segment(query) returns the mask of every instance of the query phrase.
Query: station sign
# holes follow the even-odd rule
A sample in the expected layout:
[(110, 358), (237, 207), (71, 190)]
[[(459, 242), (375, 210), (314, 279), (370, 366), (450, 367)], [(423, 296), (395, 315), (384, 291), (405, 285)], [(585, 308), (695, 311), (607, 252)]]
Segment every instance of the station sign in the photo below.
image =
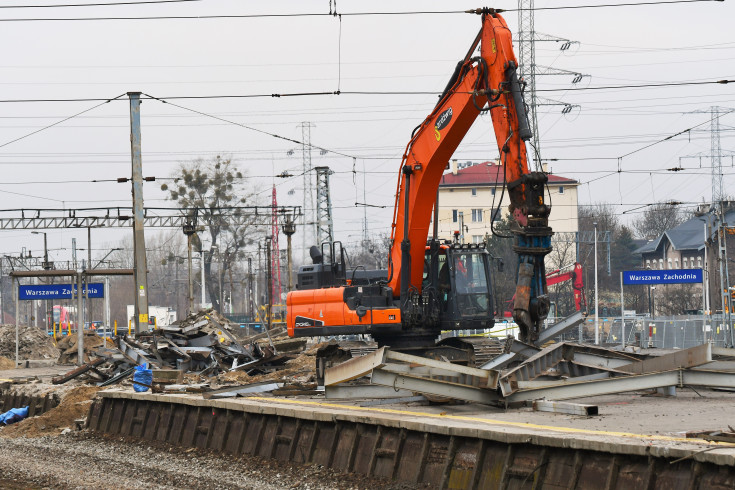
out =
[[(61, 299), (72, 299), (76, 296), (77, 288), (76, 284), (51, 284), (47, 285), (20, 285), (18, 290), (19, 300), (38, 300)], [(91, 283), (84, 286), (83, 293), (87, 293), (89, 298), (104, 298), (104, 283)]]
[(669, 270), (649, 270), (623, 271), (623, 285), (638, 285), (669, 284), (702, 283), (703, 279), (703, 274), (702, 269), (673, 269)]

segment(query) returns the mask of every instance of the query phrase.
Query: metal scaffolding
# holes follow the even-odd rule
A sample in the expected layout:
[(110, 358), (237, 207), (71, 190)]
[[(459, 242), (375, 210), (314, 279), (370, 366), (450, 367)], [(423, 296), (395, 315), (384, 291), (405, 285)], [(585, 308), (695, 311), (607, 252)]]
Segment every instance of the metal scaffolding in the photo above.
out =
[(317, 243), (330, 242), (334, 240), (331, 199), (329, 184), (329, 175), (333, 172), (327, 167), (316, 167), (317, 185), (316, 215), (317, 233)]

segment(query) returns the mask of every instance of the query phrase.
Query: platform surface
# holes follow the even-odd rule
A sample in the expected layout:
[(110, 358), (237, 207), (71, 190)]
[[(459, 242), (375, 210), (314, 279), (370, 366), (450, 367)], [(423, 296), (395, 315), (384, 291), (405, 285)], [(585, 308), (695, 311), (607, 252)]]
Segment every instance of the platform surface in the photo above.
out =
[(709, 442), (701, 439), (689, 439), (684, 436), (686, 431), (727, 429), (728, 425), (735, 426), (735, 393), (706, 390), (677, 390), (677, 397), (664, 397), (636, 394), (620, 394), (573, 400), (573, 402), (598, 405), (600, 414), (596, 416), (583, 416), (533, 411), (529, 408), (503, 410), (478, 404), (415, 406), (397, 404), (361, 408), (359, 400), (342, 401), (311, 397), (280, 397), (258, 396), (208, 400), (197, 394), (162, 394), (136, 393), (131, 389), (110, 389), (99, 393), (103, 397), (139, 399), (279, 415), (310, 420), (343, 420), (352, 422), (371, 423), (422, 431), (488, 439), (509, 443), (530, 443), (548, 446), (671, 458), (689, 457), (698, 461), (735, 467), (735, 444)]

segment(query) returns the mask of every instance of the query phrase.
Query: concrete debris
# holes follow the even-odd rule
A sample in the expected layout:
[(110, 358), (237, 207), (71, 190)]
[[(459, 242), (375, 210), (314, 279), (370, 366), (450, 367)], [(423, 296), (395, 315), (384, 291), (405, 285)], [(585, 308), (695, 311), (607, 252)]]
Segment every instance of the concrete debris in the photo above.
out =
[[(212, 310), (203, 310), (180, 321), (134, 337), (124, 335), (107, 341), (91, 332), (85, 332), (84, 345), (86, 365), (58, 378), (58, 382), (65, 382), (82, 374), (91, 376), (101, 384), (109, 385), (129, 377), (131, 368), (137, 365), (148, 364), (159, 377), (153, 381), (153, 388), (157, 391), (163, 390), (164, 385), (182, 382), (186, 373), (207, 377), (212, 377), (224, 373), (237, 371), (253, 375), (270, 373), (285, 368), (285, 363), (294, 357), (286, 352), (302, 351), (306, 341), (289, 339), (281, 340), (268, 336), (254, 340), (237, 338), (233, 333), (228, 320)], [(76, 334), (62, 339), (57, 346), (61, 352), (59, 363), (77, 362)]]
[[(68, 364), (70, 365), (77, 364), (78, 354), (78, 333), (59, 337), (56, 343), (56, 347), (60, 352), (57, 362), (59, 364)], [(115, 347), (110, 339), (106, 339), (97, 335), (95, 331), (91, 330), (85, 330), (83, 334), (84, 362), (89, 362), (99, 348), (104, 346), (109, 347)]]
[[(19, 329), (19, 333), (18, 337), (19, 341), (19, 357), (24, 360), (55, 359), (58, 355), (58, 351), (53, 344), (53, 340), (44, 330), (34, 327), (20, 325)], [(15, 360), (16, 338), (16, 325), (5, 324), (0, 326), (0, 355), (9, 359)]]

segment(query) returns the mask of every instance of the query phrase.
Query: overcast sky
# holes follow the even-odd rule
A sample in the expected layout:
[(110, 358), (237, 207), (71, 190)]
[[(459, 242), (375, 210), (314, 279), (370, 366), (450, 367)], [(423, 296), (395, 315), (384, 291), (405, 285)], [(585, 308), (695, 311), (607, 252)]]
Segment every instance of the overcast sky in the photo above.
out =
[[(0, 71), (1, 100), (47, 100), (43, 102), (7, 102), (0, 104), (0, 209), (77, 208), (131, 205), (130, 184), (87, 182), (130, 176), (129, 107), (126, 96), (37, 134), (12, 141), (99, 104), (93, 101), (50, 102), (54, 99), (108, 99), (136, 90), (155, 97), (244, 95), (299, 92), (368, 91), (440, 92), (480, 28), (480, 16), (465, 14), (267, 17), (247, 18), (62, 21), (21, 21), (17, 19), (329, 13), (330, 0), (271, 1), (203, 0), (152, 5), (0, 9), (2, 52)], [(735, 79), (735, 42), (731, 26), (735, 13), (732, 1), (536, 11), (535, 31), (579, 42), (564, 52), (556, 42), (537, 43), (537, 64), (591, 75), (572, 85), (572, 76), (538, 76), (539, 95), (578, 106), (565, 116), (559, 106), (542, 106), (539, 118), (542, 159), (553, 159), (553, 173), (580, 181), (580, 204), (609, 201), (622, 213), (656, 201), (673, 200), (691, 203), (711, 200), (709, 107), (735, 108), (735, 85), (690, 85), (602, 90), (579, 90), (583, 88)], [(275, 182), (280, 204), (301, 205), (302, 178), (274, 179), (282, 171), (301, 173), (301, 147), (245, 128), (192, 112), (196, 111), (300, 141), (302, 121), (312, 122), (311, 143), (355, 158), (313, 150), (312, 164), (330, 166), (336, 237), (349, 245), (362, 239), (364, 209), (353, 204), (368, 202), (367, 216), (371, 235), (389, 232), (400, 157), (413, 129), (431, 111), (437, 95), (340, 95), (306, 97), (173, 99), (186, 110), (147, 99), (141, 107), (144, 176), (170, 177), (180, 164), (197, 157), (232, 156), (267, 205)], [(445, 11), (482, 7), (472, 1), (337, 1), (338, 12)], [(480, 117), (454, 156), (460, 160), (486, 161), (498, 157), (490, 118)], [(50, 230), (48, 234), (52, 260), (69, 260), (72, 237), (78, 237), (78, 247), (86, 248), (86, 232)], [(3, 231), (2, 254), (17, 254), (23, 246), (41, 256), (43, 239), (26, 231)], [(734, 113), (720, 118), (725, 194), (733, 182), (732, 160)], [(93, 249), (108, 247), (131, 233), (127, 231), (93, 230)], [(169, 206), (159, 182), (145, 184), (145, 206)], [(579, 0), (535, 1), (536, 8), (599, 3)], [(47, 5), (76, 2), (15, 0), (4, 5)], [(698, 124), (699, 129), (643, 150), (648, 145)], [(505, 13), (512, 32), (517, 32), (517, 13)], [(492, 7), (516, 9), (516, 1), (501, 1)], [(688, 171), (665, 172), (681, 163)]]

